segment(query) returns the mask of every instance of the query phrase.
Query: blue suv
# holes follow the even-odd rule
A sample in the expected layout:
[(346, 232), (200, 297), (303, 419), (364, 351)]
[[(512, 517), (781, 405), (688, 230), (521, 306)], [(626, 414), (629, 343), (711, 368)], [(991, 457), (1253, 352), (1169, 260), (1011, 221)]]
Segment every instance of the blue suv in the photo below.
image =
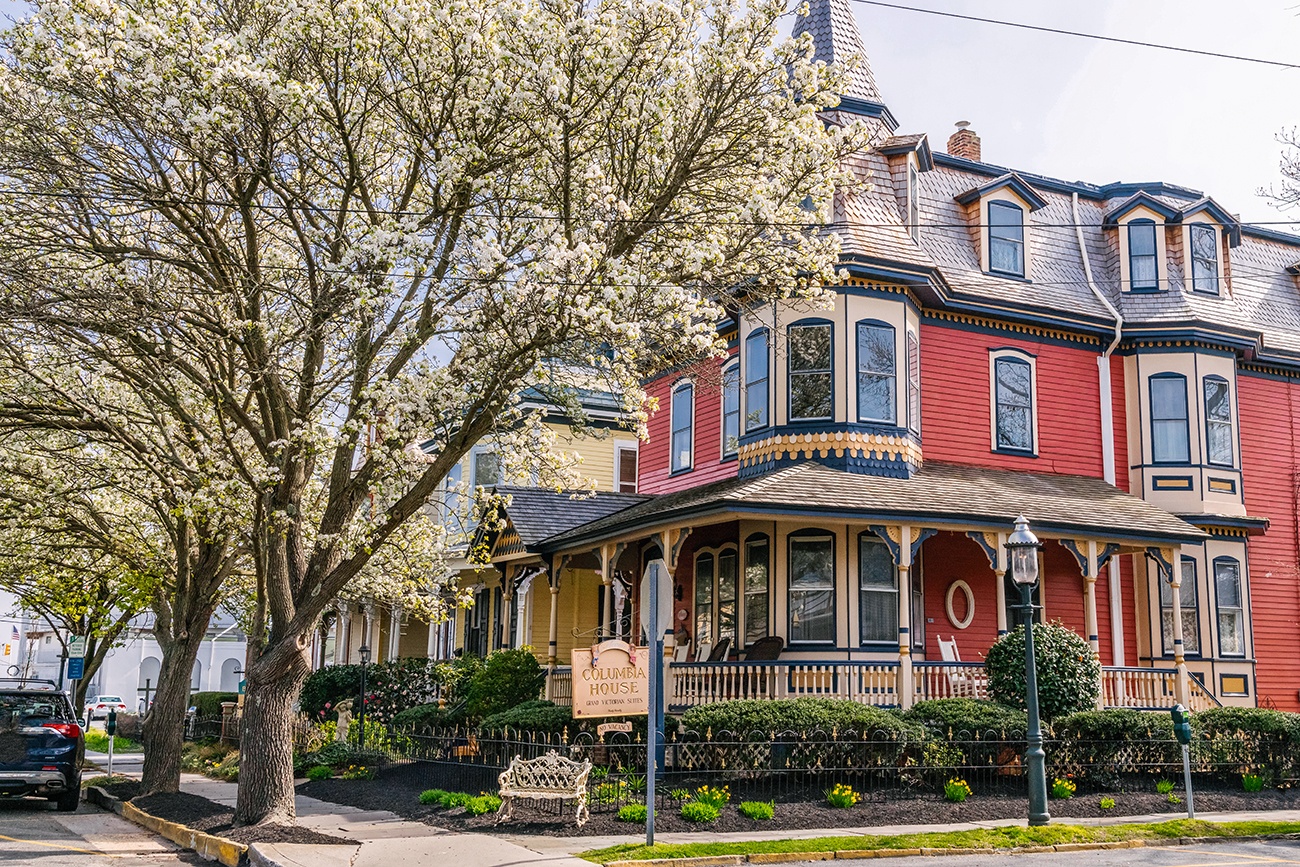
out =
[(82, 762), (84, 757), (84, 735), (67, 696), (55, 689), (52, 682), (47, 688), (35, 688), (30, 681), (19, 681), (19, 688), (10, 688), (0, 680), (0, 798), (44, 797), (55, 802), (58, 811), (71, 812), (77, 809), (80, 796)]

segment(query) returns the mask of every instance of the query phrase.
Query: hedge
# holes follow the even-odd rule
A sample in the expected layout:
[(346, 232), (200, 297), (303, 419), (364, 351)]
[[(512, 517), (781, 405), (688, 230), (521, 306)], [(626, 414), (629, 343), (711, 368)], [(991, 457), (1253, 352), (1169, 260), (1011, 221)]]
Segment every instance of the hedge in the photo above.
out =
[[(1040, 713), (1044, 721), (1095, 708), (1100, 692), (1101, 667), (1088, 642), (1059, 621), (1048, 624), (1035, 623), (1033, 631)], [(995, 701), (1019, 709), (1025, 708), (1026, 683), (1025, 670), (1025, 633), (1022, 625), (993, 643), (986, 657), (989, 695)]]
[(1027, 728), (1027, 716), (1024, 710), (1019, 710), (991, 701), (968, 698), (948, 698), (920, 701), (902, 715), (903, 719), (924, 724), (930, 730), (956, 736), (966, 734), (983, 736), (989, 732), (1020, 734)]
[(480, 730), (491, 732), (498, 732), (507, 729), (540, 733), (561, 734), (566, 728), (572, 733), (576, 731), (570, 707), (559, 706), (550, 701), (532, 700), (521, 704), (513, 708), (489, 716), (480, 723)]
[(740, 737), (752, 732), (776, 734), (791, 732), (806, 733), (814, 730), (868, 733), (906, 734), (920, 737), (921, 729), (917, 724), (906, 722), (895, 713), (846, 699), (812, 698), (764, 699), (730, 701), (690, 708), (680, 719), (685, 728), (701, 733), (725, 731)]
[[(222, 712), (221, 702), (234, 702), (238, 700), (238, 693), (211, 691), (202, 691), (191, 694), (190, 705), (196, 708), (196, 714), (201, 717), (211, 717), (220, 716)], [(119, 727), (121, 724), (121, 715), (119, 715)]]

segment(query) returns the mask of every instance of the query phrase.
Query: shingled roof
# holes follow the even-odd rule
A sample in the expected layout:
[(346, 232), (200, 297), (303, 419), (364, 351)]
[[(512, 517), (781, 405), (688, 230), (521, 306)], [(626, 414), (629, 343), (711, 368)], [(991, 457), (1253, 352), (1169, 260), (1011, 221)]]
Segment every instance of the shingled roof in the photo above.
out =
[(846, 64), (858, 59), (850, 82), (841, 95), (879, 103), (884, 102), (875, 82), (854, 16), (847, 0), (808, 0), (808, 15), (796, 17), (792, 35), (797, 37), (806, 32), (811, 33), (815, 49), (815, 58), (829, 64)]
[(1207, 535), (1176, 516), (1094, 477), (1020, 472), (928, 461), (911, 479), (849, 473), (809, 462), (750, 478), (735, 478), (655, 498), (544, 540), (540, 547), (550, 550), (606, 538), (632, 529), (672, 520), (735, 513), (766, 512), (854, 520), (899, 522), (909, 520), (929, 526), (983, 526), (991, 529), (1009, 527), (1017, 514), (1024, 514), (1038, 530), (1071, 533), (1139, 544), (1176, 544), (1202, 541)]
[(646, 496), (611, 492), (557, 491), (541, 488), (502, 485), (495, 488), (496, 494), (511, 497), (504, 513), (524, 545), (531, 549), (544, 539), (592, 522), (646, 501)]

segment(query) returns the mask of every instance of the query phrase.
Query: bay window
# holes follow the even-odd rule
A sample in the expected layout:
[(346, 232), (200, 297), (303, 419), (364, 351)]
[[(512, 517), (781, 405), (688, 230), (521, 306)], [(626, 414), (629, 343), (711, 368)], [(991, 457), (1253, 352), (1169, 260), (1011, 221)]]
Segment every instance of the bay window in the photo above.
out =
[(1208, 376), (1203, 380), (1206, 422), (1207, 461), (1212, 464), (1230, 467), (1234, 465), (1234, 452), (1231, 402), (1228, 382), (1224, 379), (1216, 376)]
[(789, 536), (789, 577), (788, 598), (790, 643), (833, 643), (835, 639), (835, 576), (834, 537), (829, 535)]
[[(1184, 652), (1189, 655), (1200, 655), (1196, 564), (1195, 560), (1184, 558), (1181, 562), (1180, 607), (1181, 630), (1183, 634)], [(1172, 587), (1169, 582), (1160, 579), (1161, 628), (1163, 652), (1167, 655), (1174, 654), (1174, 619), (1175, 615), (1172, 598)]]
[(832, 327), (830, 323), (793, 324), (788, 330), (788, 380), (790, 421), (831, 419), (833, 411)]
[(1190, 449), (1188, 423), (1188, 407), (1186, 378), (1179, 374), (1161, 374), (1151, 377), (1149, 383), (1149, 392), (1152, 435), (1152, 458), (1154, 463), (1183, 464), (1190, 462)]
[(896, 424), (896, 384), (895, 331), (891, 326), (882, 323), (858, 322), (857, 327), (857, 364), (858, 420)]
[(770, 552), (769, 541), (766, 536), (758, 535), (749, 537), (745, 544), (744, 585), (744, 644), (748, 645), (768, 635)]
[(744, 432), (749, 432), (767, 427), (769, 423), (768, 407), (769, 403), (769, 361), (768, 330), (760, 329), (750, 334), (745, 341), (745, 392), (744, 396), (745, 410)]
[(739, 365), (733, 362), (722, 371), (722, 456), (732, 456), (738, 452), (740, 432), (740, 396)]
[(1224, 656), (1245, 656), (1245, 630), (1244, 601), (1239, 562), (1230, 558), (1219, 558), (1214, 561), (1214, 569), (1217, 621), (1220, 654)]

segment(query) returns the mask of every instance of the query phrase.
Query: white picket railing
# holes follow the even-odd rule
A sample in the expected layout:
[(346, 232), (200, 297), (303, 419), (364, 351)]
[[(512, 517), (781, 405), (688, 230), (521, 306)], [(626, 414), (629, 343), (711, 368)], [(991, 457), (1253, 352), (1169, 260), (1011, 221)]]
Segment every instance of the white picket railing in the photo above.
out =
[(670, 666), (669, 708), (680, 709), (732, 699), (819, 697), (847, 698), (867, 705), (896, 706), (896, 663), (850, 662), (777, 662), (675, 663)]
[[(1133, 667), (1102, 667), (1102, 697), (1105, 707), (1123, 707), (1145, 709), (1173, 708), (1178, 702), (1177, 693), (1177, 670)], [(1220, 705), (1218, 701), (1198, 680), (1189, 676), (1188, 699), (1191, 711), (1195, 712)]]
[(983, 663), (945, 662), (923, 662), (914, 664), (915, 699), (922, 700), (957, 697), (983, 699), (987, 698), (987, 677)]
[(549, 700), (560, 706), (572, 706), (572, 672), (570, 666), (558, 666), (548, 674), (549, 684), (549, 689), (544, 691), (544, 697), (549, 692)]

